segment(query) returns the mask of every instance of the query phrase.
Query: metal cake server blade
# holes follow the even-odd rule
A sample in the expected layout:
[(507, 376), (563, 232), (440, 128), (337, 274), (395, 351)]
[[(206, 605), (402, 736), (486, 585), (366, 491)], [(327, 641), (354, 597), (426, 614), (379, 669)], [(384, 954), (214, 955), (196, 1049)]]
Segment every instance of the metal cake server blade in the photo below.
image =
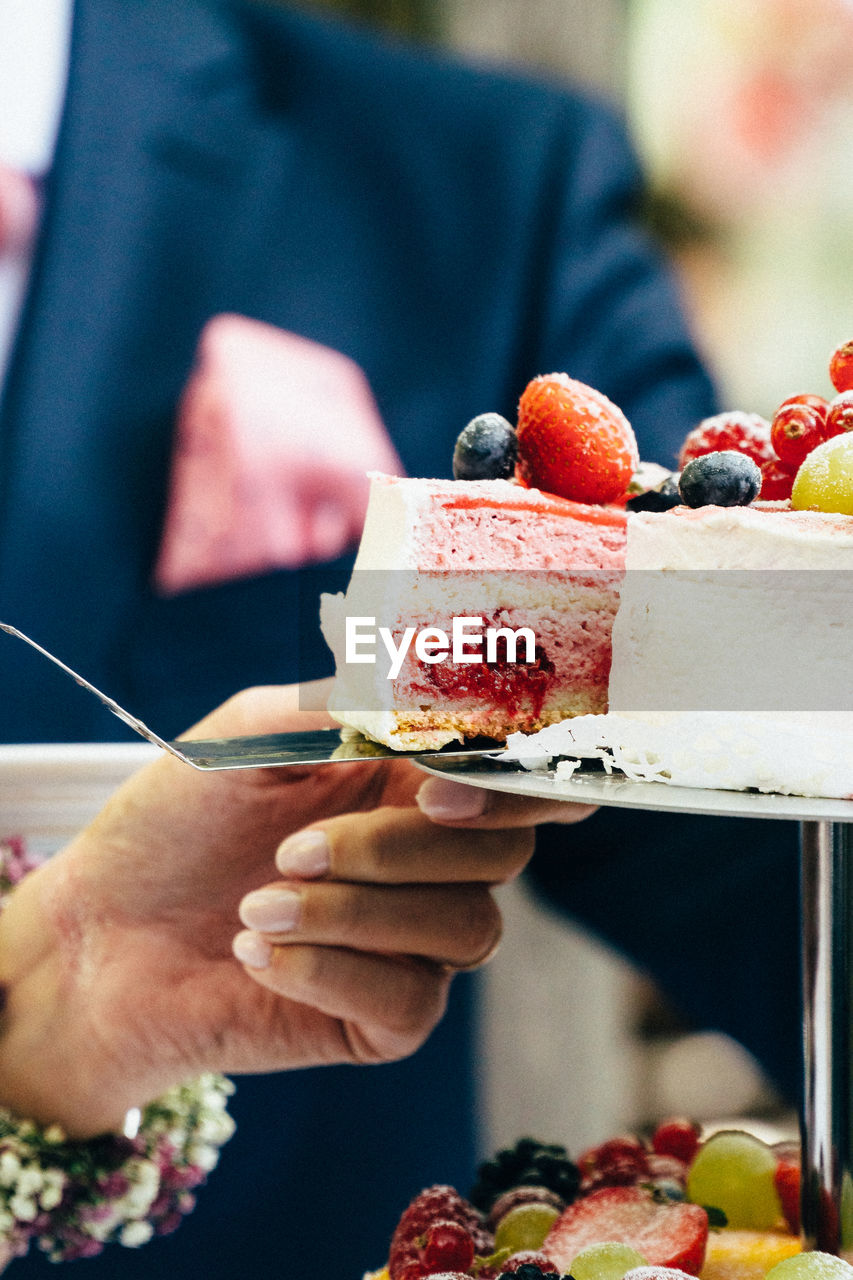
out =
[(441, 758), (497, 755), (505, 749), (496, 743), (447, 746), (439, 751), (397, 751), (341, 728), (326, 728), (266, 735), (204, 740), (166, 740), (54, 655), (14, 626), (0, 622), (0, 630), (24, 642), (54, 664), (84, 689), (98, 698), (105, 707), (141, 737), (194, 768), (207, 771), (358, 761), (373, 758)]

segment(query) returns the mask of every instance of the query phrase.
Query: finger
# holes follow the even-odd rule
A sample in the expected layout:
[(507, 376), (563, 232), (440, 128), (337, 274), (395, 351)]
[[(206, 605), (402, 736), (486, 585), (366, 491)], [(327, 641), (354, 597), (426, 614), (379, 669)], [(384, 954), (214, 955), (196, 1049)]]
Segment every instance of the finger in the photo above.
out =
[(573, 824), (587, 818), (595, 811), (595, 807), (571, 802), (523, 797), (458, 782), (448, 778), (430, 777), (424, 781), (415, 797), (418, 807), (432, 822), (469, 828), (476, 827), (486, 830), (533, 826), (545, 823)]
[(306, 828), (285, 840), (276, 853), (276, 867), (286, 879), (326, 877), (344, 881), (395, 884), (480, 882), (490, 884), (502, 883), (518, 874), (533, 852), (533, 832), (525, 828), (497, 833), (486, 830), (459, 830), (430, 823), (418, 810), (387, 807), (363, 814), (348, 814), (327, 820), (322, 826)]
[(239, 907), (240, 920), (275, 945), (316, 944), (343, 946), (359, 951), (409, 954), (423, 957), (456, 968), (475, 967), (495, 951), (501, 935), (501, 914), (489, 890), (484, 885), (382, 886), (321, 882), (313, 884), (274, 884), (245, 895)]
[[(405, 957), (380, 956), (337, 948), (300, 945), (271, 947), (265, 942), (267, 951), (256, 950), (243, 932), (234, 939), (234, 951), (253, 980), (275, 993), (341, 1021), (351, 1061), (364, 1063), (390, 1061), (410, 1055), (423, 1043), (445, 1011), (450, 975), (439, 967)], [(266, 963), (257, 967), (251, 960), (266, 956)]]

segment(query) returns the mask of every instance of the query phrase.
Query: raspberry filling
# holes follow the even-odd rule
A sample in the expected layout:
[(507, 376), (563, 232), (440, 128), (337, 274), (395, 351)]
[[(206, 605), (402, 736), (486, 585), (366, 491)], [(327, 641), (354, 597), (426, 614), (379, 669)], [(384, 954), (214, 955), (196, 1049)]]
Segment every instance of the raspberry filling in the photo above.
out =
[(487, 701), (503, 710), (508, 717), (538, 719), (555, 673), (555, 666), (541, 646), (537, 645), (533, 662), (521, 661), (509, 662), (506, 643), (503, 637), (497, 637), (498, 658), (493, 663), (482, 660), (475, 663), (446, 663), (420, 666), (421, 674), (425, 684), (449, 698)]

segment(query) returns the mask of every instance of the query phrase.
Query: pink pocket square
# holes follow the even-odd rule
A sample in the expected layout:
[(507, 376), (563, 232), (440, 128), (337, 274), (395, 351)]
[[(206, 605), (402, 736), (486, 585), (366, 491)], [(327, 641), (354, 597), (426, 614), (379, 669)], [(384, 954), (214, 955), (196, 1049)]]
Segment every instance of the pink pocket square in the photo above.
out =
[(354, 544), (360, 535), (367, 498), (369, 469), (402, 474), (401, 462), (387, 434), (366, 378), (359, 366), (339, 352), (261, 322), (235, 315), (214, 316), (201, 334), (196, 363), (180, 403), (166, 520), (154, 577), (156, 589), (167, 595), (281, 568), (293, 568), (335, 558)]

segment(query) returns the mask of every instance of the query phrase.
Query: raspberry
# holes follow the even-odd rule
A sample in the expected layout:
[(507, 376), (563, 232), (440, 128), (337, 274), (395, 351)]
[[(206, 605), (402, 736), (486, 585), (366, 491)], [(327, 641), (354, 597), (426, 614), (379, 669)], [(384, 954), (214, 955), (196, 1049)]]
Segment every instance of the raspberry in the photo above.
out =
[(530, 484), (573, 501), (590, 504), (607, 504), (621, 499), (639, 465), (639, 455), (633, 431), (619, 408), (600, 392), (561, 373), (535, 378), (526, 388), (520, 400), (518, 418), (519, 474)]
[(431, 1228), (450, 1225), (461, 1227), (471, 1240), (472, 1256), (476, 1253), (486, 1256), (492, 1252), (493, 1238), (484, 1225), (481, 1215), (450, 1186), (438, 1185), (422, 1191), (411, 1203), (402, 1216), (392, 1238), (388, 1263), (391, 1280), (417, 1280), (430, 1273), (424, 1259), (425, 1249), (429, 1247)]
[(632, 1186), (651, 1177), (646, 1149), (636, 1137), (627, 1136), (609, 1140), (583, 1153), (577, 1160), (583, 1176), (579, 1194), (586, 1196), (603, 1187), (618, 1186)]
[(853, 340), (844, 343), (837, 347), (830, 358), (829, 371), (831, 382), (837, 391), (842, 392), (853, 389)]
[(853, 430), (853, 391), (841, 393), (829, 402), (824, 430), (824, 438), (828, 439), (847, 431)]
[(790, 498), (794, 480), (794, 475), (783, 466), (776, 458), (763, 464), (761, 468), (761, 488), (759, 494), (759, 500), (766, 501), (786, 500)]
[(813, 449), (825, 439), (826, 409), (804, 401), (805, 397), (789, 399), (781, 405), (774, 416), (771, 428), (771, 440), (779, 461), (785, 468), (794, 473)]
[(660, 1155), (673, 1156), (687, 1164), (692, 1160), (698, 1149), (701, 1133), (700, 1127), (694, 1122), (688, 1119), (678, 1117), (662, 1122), (656, 1129), (651, 1141), (654, 1152)]
[(763, 416), (737, 411), (728, 411), (703, 420), (686, 438), (679, 455), (679, 470), (683, 468), (690, 460), (708, 453), (730, 450), (745, 453), (759, 466), (773, 458), (773, 452), (770, 436), (770, 423)]

